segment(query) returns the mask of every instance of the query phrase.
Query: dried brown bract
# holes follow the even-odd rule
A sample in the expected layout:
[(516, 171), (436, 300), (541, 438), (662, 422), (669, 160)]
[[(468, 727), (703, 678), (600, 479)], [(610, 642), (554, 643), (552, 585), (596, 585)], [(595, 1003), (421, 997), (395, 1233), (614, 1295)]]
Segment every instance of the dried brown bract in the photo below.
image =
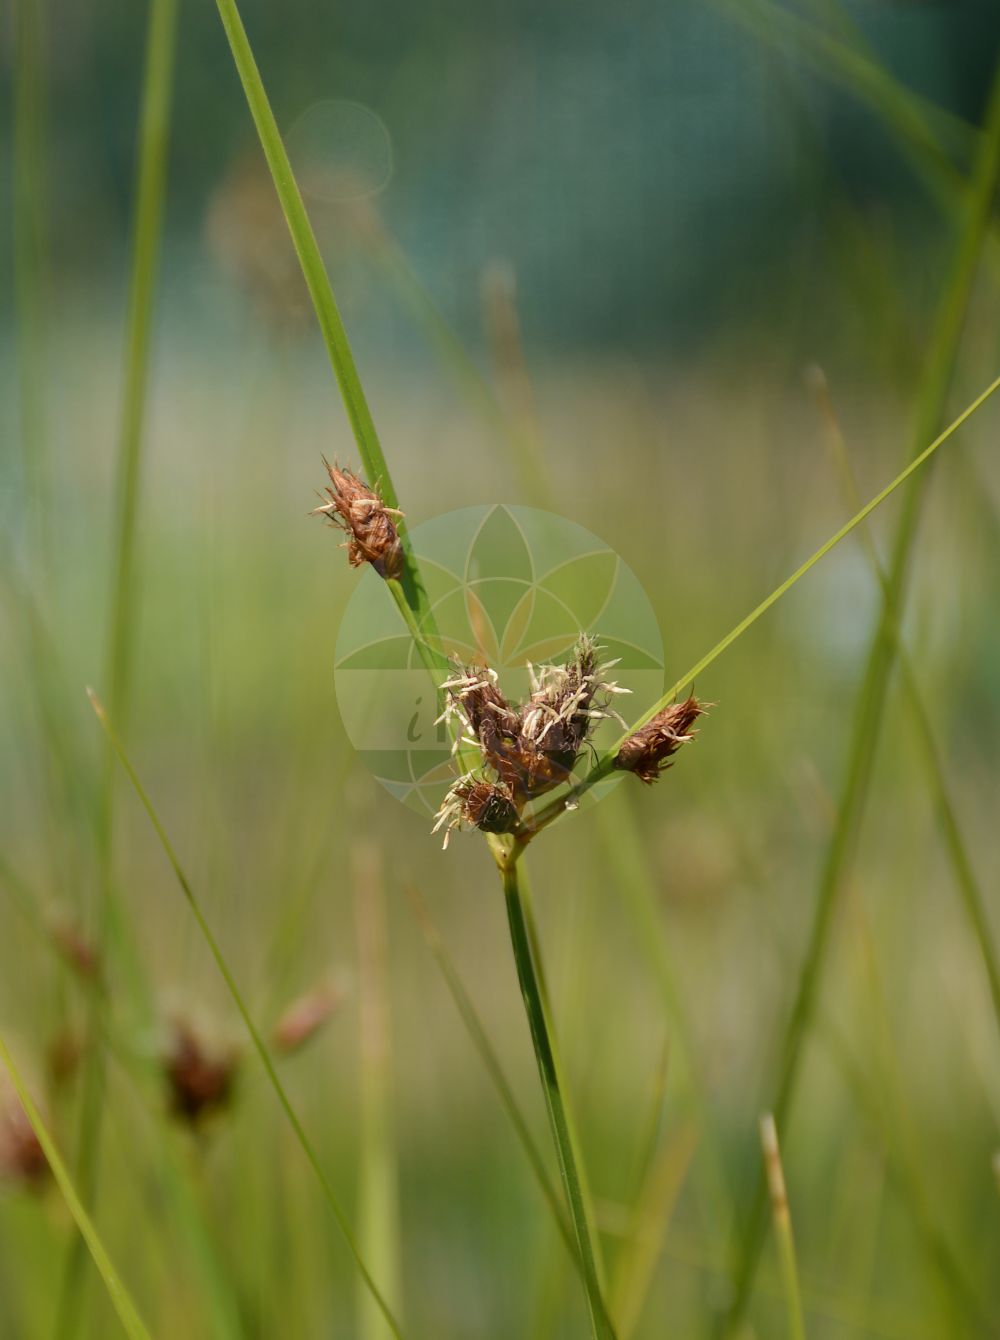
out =
[(0, 1180), (35, 1187), (41, 1185), (48, 1175), (48, 1163), (41, 1145), (13, 1086), (5, 1072), (0, 1072)]
[(387, 507), (376, 490), (371, 488), (355, 474), (324, 461), (332, 484), (325, 491), (329, 501), (314, 510), (312, 515), (323, 515), (346, 534), (349, 563), (356, 567), (368, 562), (385, 579), (400, 579), (403, 569), (403, 552), (394, 518), (404, 515), (397, 509)]
[(697, 732), (692, 730), (693, 724), (706, 710), (692, 695), (683, 702), (670, 705), (657, 714), (650, 722), (631, 735), (620, 748), (615, 761), (616, 767), (633, 773), (642, 781), (648, 784), (655, 782), (664, 769), (671, 766), (671, 757), (683, 744), (692, 740)]
[(444, 846), (447, 847), (451, 832), (465, 823), (486, 833), (499, 834), (511, 832), (518, 824), (518, 813), (510, 786), (504, 782), (492, 782), (482, 778), (467, 777), (459, 780), (450, 788), (438, 813), (433, 833), (445, 826)]
[(240, 1058), (236, 1050), (211, 1047), (189, 1022), (175, 1021), (170, 1042), (163, 1058), (163, 1070), (167, 1082), (170, 1107), (173, 1114), (193, 1127), (211, 1114), (225, 1109), (232, 1099)]

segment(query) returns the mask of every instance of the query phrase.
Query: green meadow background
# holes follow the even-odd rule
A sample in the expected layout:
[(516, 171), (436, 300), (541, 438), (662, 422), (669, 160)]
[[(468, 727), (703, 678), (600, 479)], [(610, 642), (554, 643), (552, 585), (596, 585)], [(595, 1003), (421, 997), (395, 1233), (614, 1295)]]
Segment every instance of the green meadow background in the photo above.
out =
[[(111, 757), (84, 689), (105, 701), (256, 1023), (267, 1038), (287, 1002), (331, 982), (341, 1003), (315, 1039), (275, 1065), (405, 1336), (437, 1340), (568, 1340), (589, 1334), (582, 1288), (517, 1130), (448, 983), (460, 979), (548, 1174), (559, 1186), (493, 864), (479, 835), (456, 835), (444, 854), (427, 821), (378, 787), (347, 741), (333, 687), (338, 622), (360, 578), (311, 509), (329, 459), (360, 463), (214, 4), (181, 0), (171, 71), (171, 5), (13, 0), (0, 23), (0, 1031), (151, 1334), (171, 1340), (383, 1340), (379, 1318), (135, 791)], [(246, 2), (243, 17), (327, 264), (403, 510), (413, 525), (456, 508), (500, 502), (547, 508), (594, 532), (635, 571), (661, 624), (667, 681), (679, 677), (855, 511), (1000, 373), (1000, 216), (996, 204), (1000, 14), (993, 0), (674, 0), (505, 6)], [(526, 863), (556, 1036), (618, 1340), (704, 1337), (931, 1340), (1000, 1335), (1000, 988), (995, 957), (1000, 928), (1000, 401), (986, 403), (905, 489), (888, 500), (695, 681), (712, 712), (656, 788), (625, 779), (601, 804), (564, 818), (527, 850)], [(25, 1187), (10, 1170), (0, 1186), (0, 1338), (103, 1339), (118, 1333), (115, 1313), (55, 1184)], [(232, 1104), (193, 1131), (169, 1118), (160, 1058), (176, 1018), (243, 1054)], [(173, 87), (161, 228), (154, 185), (138, 252), (152, 278), (148, 350), (134, 309), (136, 168), (157, 155), (139, 136), (149, 15), (153, 66)], [(770, 1217), (760, 1215), (758, 1116), (777, 1106), (802, 1304), (797, 1320)], [(897, 535), (911, 508), (914, 527), (902, 602), (876, 646), (904, 651), (882, 694), (866, 675)], [(133, 541), (120, 536), (121, 459), (135, 445)], [(66, 939), (97, 947), (97, 974), (75, 967)]]

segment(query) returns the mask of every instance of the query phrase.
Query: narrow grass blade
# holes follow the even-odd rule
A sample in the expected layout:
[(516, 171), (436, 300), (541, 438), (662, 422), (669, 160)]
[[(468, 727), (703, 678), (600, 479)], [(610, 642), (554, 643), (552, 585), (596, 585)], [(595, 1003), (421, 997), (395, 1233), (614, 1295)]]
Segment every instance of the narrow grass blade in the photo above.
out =
[(633, 923), (635, 940), (648, 964), (670, 1032), (671, 1046), (681, 1097), (701, 1133), (701, 1152), (697, 1169), (708, 1222), (721, 1229), (731, 1221), (733, 1211), (732, 1194), (728, 1185), (717, 1127), (687, 1014), (680, 996), (666, 932), (657, 903), (656, 892), (644, 852), (644, 839), (629, 803), (620, 788), (604, 798), (595, 812), (596, 828), (623, 912)]
[[(348, 337), (309, 218), (272, 110), (235, 0), (217, 0), (217, 7), (247, 101), (303, 273), (369, 484), (378, 488), (387, 506), (399, 507), (399, 501), (363, 389)], [(405, 559), (403, 579), (386, 583), (414, 638), (419, 654), (436, 686), (443, 659), (437, 648), (438, 639), (435, 618), (410, 546), (405, 520), (397, 522)]]
[(614, 1333), (602, 1296), (590, 1225), (587, 1220), (576, 1157), (556, 1067), (546, 1014), (534, 963), (521, 895), (517, 865), (511, 862), (501, 871), (514, 957), (540, 1076), (561, 1175), (573, 1225), (585, 1283), (592, 1333), (596, 1340), (613, 1340)]
[(624, 739), (647, 722), (672, 701), (801, 580), (804, 576), (927, 462), (1000, 388), (999, 376), (965, 408), (958, 417), (861, 509), (674, 683), (628, 730), (615, 745), (605, 753), (579, 783), (541, 809), (533, 822), (529, 838), (560, 816), (584, 793), (614, 770), (614, 758)]
[(347, 1246), (368, 1288), (379, 1307), (394, 1337), (401, 1340), (401, 1331), (390, 1308), (363, 1259), (346, 1215), (278, 1075), (265, 1042), (252, 1017), (219, 945), (209, 926), (194, 892), (155, 809), (96, 695), (88, 689), (92, 706), (153, 827), (193, 916), (242, 1019), (280, 1105), (315, 1175)]
[(4, 1040), (0, 1036), (0, 1059), (8, 1071), (21, 1103), (47, 1159), (59, 1188), (106, 1287), (112, 1303), (126, 1333), (133, 1340), (150, 1340), (150, 1336), (126, 1287), (115, 1269), (99, 1235), (84, 1207), (66, 1167), (12, 1058)]
[(247, 101), (306, 282), (369, 484), (378, 487), (387, 505), (398, 508), (399, 502), (382, 450), (344, 326), (314, 234), (275, 119), (235, 0), (217, 0), (217, 7)]
[(579, 1270), (581, 1265), (574, 1234), (558, 1192), (552, 1181), (498, 1057), (445, 943), (430, 916), (425, 903), (414, 885), (408, 884), (406, 890), (414, 915), (472, 1042), (496, 1090), (568, 1251)]
[[(894, 541), (886, 591), (868, 657), (862, 686), (855, 704), (853, 726), (834, 830), (824, 855), (814, 913), (794, 1001), (783, 1036), (773, 1110), (777, 1124), (786, 1126), (804, 1045), (812, 1019), (827, 950), (837, 896), (852, 857), (865, 806), (881, 722), (895, 658), (892, 629), (898, 627), (918, 519), (922, 491), (914, 487), (907, 492)], [(942, 297), (916, 409), (914, 445), (926, 440), (943, 416), (979, 258), (1000, 173), (1000, 67), (998, 63), (974, 175), (975, 190)], [(728, 1324), (735, 1325), (746, 1307), (761, 1246), (766, 1212), (766, 1190), (759, 1179), (736, 1257), (734, 1297)], [(932, 455), (931, 447), (917, 452), (904, 475)], [(863, 521), (872, 508), (870, 503), (848, 528)], [(998, 386), (996, 382), (975, 403), (979, 403)]]
[(771, 1113), (764, 1113), (760, 1119), (760, 1137), (766, 1178), (778, 1248), (786, 1301), (788, 1333), (790, 1340), (806, 1340), (796, 1254), (784, 1173), (774, 1117)]
[(483, 295), (484, 317), (493, 367), (494, 379), (507, 410), (511, 427), (508, 437), (509, 445), (519, 464), (522, 476), (531, 493), (543, 505), (552, 506), (555, 501), (550, 475), (544, 464), (543, 442), (533, 385), (524, 351), (517, 297), (516, 275), (512, 265), (495, 261), (483, 275)]
[[(379, 852), (371, 843), (358, 843), (353, 851), (352, 862), (358, 953), (358, 981), (361, 1143), (359, 1175), (360, 1245), (395, 1312), (400, 1315), (400, 1258), (397, 1156), (393, 1131), (392, 1062), (384, 892)], [(364, 1340), (382, 1340), (389, 1334), (385, 1320), (367, 1292), (359, 1299), (360, 1333)]]

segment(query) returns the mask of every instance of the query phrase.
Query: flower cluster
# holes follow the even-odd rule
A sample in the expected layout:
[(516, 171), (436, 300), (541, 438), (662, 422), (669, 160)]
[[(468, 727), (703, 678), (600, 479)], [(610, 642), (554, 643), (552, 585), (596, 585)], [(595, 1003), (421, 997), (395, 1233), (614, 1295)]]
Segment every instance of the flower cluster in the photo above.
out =
[(403, 569), (403, 553), (398, 531), (393, 518), (404, 515), (398, 509), (387, 507), (377, 492), (349, 470), (343, 470), (324, 461), (332, 484), (325, 492), (329, 500), (313, 510), (312, 515), (323, 515), (347, 535), (346, 546), (350, 564), (356, 567), (368, 562), (384, 579), (400, 579)]
[(447, 701), (441, 719), (457, 723), (455, 752), (464, 744), (475, 746), (483, 763), (476, 775), (460, 778), (450, 789), (438, 811), (434, 832), (444, 826), (446, 846), (451, 832), (465, 823), (491, 833), (510, 833), (517, 828), (524, 805), (569, 779), (576, 760), (600, 721), (609, 717), (622, 721), (611, 705), (615, 695), (628, 692), (606, 677), (615, 661), (600, 663), (597, 639), (581, 634), (566, 663), (529, 668), (531, 691), (526, 701), (513, 705), (501, 693), (496, 672), (488, 667), (457, 665), (455, 673), (442, 686)]

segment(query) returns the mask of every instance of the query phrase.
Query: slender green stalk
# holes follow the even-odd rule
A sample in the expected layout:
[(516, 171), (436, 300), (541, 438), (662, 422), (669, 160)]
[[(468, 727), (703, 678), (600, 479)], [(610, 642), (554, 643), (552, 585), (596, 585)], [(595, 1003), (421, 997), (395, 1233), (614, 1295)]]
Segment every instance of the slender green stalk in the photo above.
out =
[[(217, 7), (310, 296), (369, 485), (378, 489), (387, 506), (398, 508), (398, 498), (366, 398), (335, 296), (235, 0), (217, 0)], [(435, 680), (439, 669), (436, 652), (425, 640), (437, 636), (435, 619), (410, 546), (405, 520), (399, 519), (398, 528), (404, 552), (403, 579), (386, 583), (416, 641), (422, 659)]]
[(784, 1173), (774, 1116), (766, 1112), (760, 1119), (760, 1136), (766, 1180), (770, 1197), (786, 1301), (789, 1340), (806, 1340), (796, 1254)]
[(330, 284), (326, 269), (283, 143), (235, 0), (217, 0), (217, 7), (244, 92), (308, 288), (369, 484), (379, 488), (386, 504), (396, 509), (399, 503), (360, 379), (343, 322)]
[(159, 817), (102, 705), (93, 692), (88, 690), (92, 706), (153, 827), (193, 916), (242, 1019), (280, 1105), (318, 1181), (347, 1246), (362, 1276), (394, 1336), (401, 1340), (401, 1331), (388, 1305), (365, 1264), (345, 1213), (279, 1077), (264, 1040), (252, 1017), (219, 945), (205, 918), (204, 914)]
[(587, 1221), (577, 1162), (558, 1077), (546, 1014), (533, 958), (520, 890), (517, 863), (509, 860), (501, 871), (514, 957), (538, 1067), (561, 1175), (576, 1238), (577, 1248), (584, 1276), (592, 1333), (596, 1340), (610, 1340), (614, 1335), (602, 1296), (590, 1227)]
[[(835, 825), (824, 856), (813, 919), (793, 1005), (784, 1034), (774, 1108), (775, 1122), (785, 1128), (825, 961), (838, 893), (853, 856), (865, 804), (896, 653), (892, 630), (899, 626), (923, 489), (914, 487), (907, 491), (892, 550), (887, 584), (860, 691), (856, 701), (850, 745)], [(932, 454), (931, 449), (917, 450), (943, 418), (967, 309), (1000, 172), (1000, 68), (998, 64), (973, 178), (974, 189), (965, 224), (957, 242), (953, 265), (943, 293), (917, 406), (913, 438), (915, 453), (909, 472)], [(736, 1258), (734, 1297), (728, 1323), (735, 1326), (746, 1307), (762, 1242), (766, 1212), (766, 1189), (759, 1178)], [(864, 521), (864, 508), (855, 521)], [(926, 487), (926, 474), (919, 482)]]
[(565, 1208), (553, 1183), (497, 1055), (444, 941), (430, 917), (424, 902), (414, 885), (408, 884), (407, 892), (413, 911), (428, 947), (433, 955), (471, 1040), (497, 1092), (527, 1159), (544, 1198), (551, 1211), (560, 1235), (578, 1269), (582, 1269), (573, 1230), (566, 1216)]
[(105, 1284), (112, 1303), (126, 1333), (133, 1340), (152, 1340), (126, 1287), (117, 1272), (100, 1237), (83, 1204), (63, 1161), (15, 1064), (4, 1040), (0, 1036), (0, 1061), (6, 1067), (24, 1110), (47, 1159), (56, 1181), (84, 1241)]
[(614, 771), (614, 759), (624, 739), (649, 721), (699, 676), (831, 551), (928, 461), (986, 401), (1000, 389), (999, 376), (965, 408), (956, 419), (860, 510), (690, 668), (651, 706), (568, 792), (552, 801), (537, 813), (525, 841), (573, 807), (583, 794)]
[[(177, 22), (177, 0), (153, 0), (149, 14), (136, 166), (136, 198), (132, 228), (132, 253), (119, 431), (117, 525), (107, 647), (108, 697), (116, 720), (126, 720), (132, 649), (136, 531), (147, 393), (150, 337), (162, 233)], [(105, 755), (98, 832), (98, 874), (99, 896), (96, 941), (99, 954), (104, 955), (113, 929), (124, 939), (123, 915), (114, 904), (114, 760), (110, 748)], [(95, 1195), (98, 1172), (104, 1061), (101, 1048), (95, 1045), (88, 1056), (84, 1072), (77, 1156), (80, 1193), (89, 1205)], [(55, 1333), (65, 1338), (75, 1333), (83, 1312), (80, 1304), (85, 1258), (79, 1239), (73, 1239), (67, 1260)], [(90, 1023), (93, 1036), (101, 1035), (100, 1017), (106, 1008), (105, 991), (96, 988), (91, 995)]]

